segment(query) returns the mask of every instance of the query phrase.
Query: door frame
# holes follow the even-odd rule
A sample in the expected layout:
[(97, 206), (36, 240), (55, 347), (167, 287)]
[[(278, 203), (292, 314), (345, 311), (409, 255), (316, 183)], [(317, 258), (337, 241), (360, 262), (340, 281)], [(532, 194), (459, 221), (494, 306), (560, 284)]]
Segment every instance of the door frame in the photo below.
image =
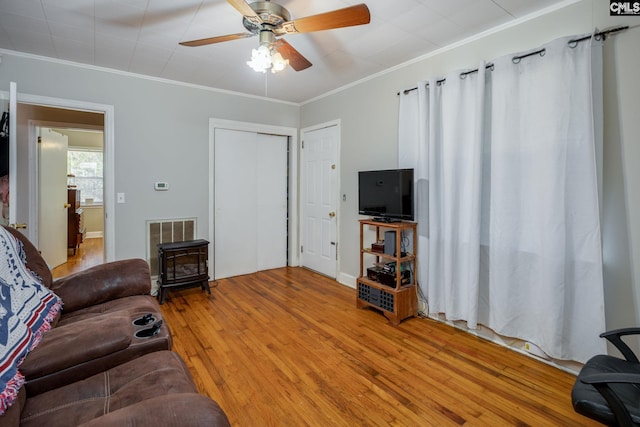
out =
[[(214, 225), (215, 209), (215, 199), (214, 195), (215, 189), (214, 181), (215, 175), (214, 160), (215, 129), (222, 129), (260, 133), (285, 136), (289, 138), (289, 166), (288, 183), (289, 187), (288, 202), (288, 244), (289, 248), (288, 257), (288, 266), (299, 266), (299, 217), (298, 194), (298, 183), (299, 179), (298, 172), (299, 153), (298, 146), (298, 128), (271, 125), (214, 118), (209, 118), (209, 200), (208, 204), (209, 214), (209, 242), (215, 242), (215, 229)], [(209, 265), (211, 269), (214, 265), (214, 251), (209, 251)], [(215, 278), (215, 271), (211, 274)]]
[[(103, 126), (104, 137), (103, 156), (103, 166), (104, 174), (103, 178), (104, 200), (104, 255), (105, 261), (115, 261), (115, 211), (114, 196), (115, 181), (114, 124), (114, 106), (89, 102), (18, 93), (17, 99), (18, 103), (65, 109), (94, 112), (103, 114), (104, 119)], [(31, 134), (32, 124), (29, 119), (29, 145), (28, 149), (29, 163), (29, 222), (28, 237), (30, 241), (37, 242), (38, 220), (38, 203), (37, 174), (38, 167), (37, 150), (37, 143)], [(91, 126), (84, 125), (88, 130)], [(33, 127), (35, 136), (35, 124)]]
[[(336, 149), (336, 167), (337, 171), (336, 180), (336, 188), (337, 192), (333, 196), (336, 209), (336, 234), (335, 238), (336, 246), (336, 263), (335, 280), (338, 280), (341, 269), (340, 254), (341, 247), (340, 242), (340, 232), (341, 210), (340, 196), (341, 182), (341, 165), (340, 161), (341, 145), (341, 120), (339, 119), (326, 122), (303, 128), (300, 131), (302, 141), (305, 134), (314, 131), (335, 126), (337, 134)], [(300, 242), (302, 242), (304, 229), (302, 222), (304, 218), (300, 218)], [(300, 187), (300, 200), (304, 200), (304, 188)], [(304, 172), (300, 171), (300, 177)], [(300, 244), (298, 247), (298, 253), (300, 250)], [(301, 166), (304, 164), (301, 160)]]

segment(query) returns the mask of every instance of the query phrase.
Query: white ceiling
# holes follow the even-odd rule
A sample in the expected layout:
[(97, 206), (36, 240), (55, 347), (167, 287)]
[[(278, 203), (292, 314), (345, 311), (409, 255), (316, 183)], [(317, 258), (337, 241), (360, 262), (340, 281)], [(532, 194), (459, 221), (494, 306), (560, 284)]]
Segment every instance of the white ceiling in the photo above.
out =
[(246, 64), (252, 49), (259, 44), (256, 37), (199, 47), (180, 47), (177, 42), (246, 31), (242, 24), (242, 16), (224, 0), (0, 0), (0, 48), (238, 92), (294, 102), (302, 102), (494, 27), (566, 1), (563, 0), (275, 0), (290, 11), (292, 20), (365, 2), (371, 11), (371, 23), (367, 25), (285, 36), (288, 42), (314, 64), (311, 68), (298, 72), (290, 68), (277, 74), (253, 72)]

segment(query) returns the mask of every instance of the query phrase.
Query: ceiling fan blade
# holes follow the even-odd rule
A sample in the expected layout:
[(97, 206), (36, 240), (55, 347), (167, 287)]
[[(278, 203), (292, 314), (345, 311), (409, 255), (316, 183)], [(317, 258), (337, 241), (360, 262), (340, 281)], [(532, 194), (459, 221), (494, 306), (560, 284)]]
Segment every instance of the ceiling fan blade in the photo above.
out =
[(183, 46), (194, 47), (223, 42), (245, 38), (252, 37), (256, 34), (245, 32), (247, 33), (239, 33), (213, 37), (195, 40), (183, 42), (178, 43)]
[(310, 67), (313, 64), (309, 61), (301, 54), (287, 42), (283, 39), (279, 39), (273, 45), (276, 51), (280, 53), (284, 59), (289, 60), (289, 65), (296, 71), (300, 71)]
[(370, 22), (370, 13), (366, 4), (359, 4), (357, 5), (320, 14), (282, 23), (272, 31), (277, 35), (296, 33), (303, 33), (353, 26), (367, 24)]
[(250, 20), (259, 24), (263, 21), (249, 5), (245, 0), (227, 0), (227, 2), (235, 8), (239, 12), (244, 16), (250, 19)]

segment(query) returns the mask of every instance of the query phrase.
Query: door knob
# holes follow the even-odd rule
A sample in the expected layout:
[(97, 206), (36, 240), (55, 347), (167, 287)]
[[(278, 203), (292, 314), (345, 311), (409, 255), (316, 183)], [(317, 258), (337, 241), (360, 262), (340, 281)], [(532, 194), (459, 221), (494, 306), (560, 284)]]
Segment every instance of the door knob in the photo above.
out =
[(14, 224), (10, 224), (9, 226), (16, 229), (25, 229), (27, 228), (27, 224), (25, 223), (18, 223)]
[(67, 203), (65, 203), (64, 206), (65, 209), (71, 207), (71, 204)]
[(336, 216), (336, 213), (334, 212), (330, 212), (329, 215), (330, 218), (332, 218)]

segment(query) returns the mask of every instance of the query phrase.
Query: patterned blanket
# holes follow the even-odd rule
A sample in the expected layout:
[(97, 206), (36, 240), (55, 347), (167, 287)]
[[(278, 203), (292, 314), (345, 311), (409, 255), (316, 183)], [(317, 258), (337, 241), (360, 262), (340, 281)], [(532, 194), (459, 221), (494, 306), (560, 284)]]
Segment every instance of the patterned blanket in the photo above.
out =
[(17, 393), (24, 382), (24, 378), (18, 369), (25, 356), (38, 345), (43, 333), (50, 329), (50, 325), (60, 311), (62, 304), (61, 300), (52, 292), (44, 286), (40, 282), (26, 267), (26, 259), (20, 242), (1, 226), (0, 229), (0, 415), (4, 413), (17, 397)]

